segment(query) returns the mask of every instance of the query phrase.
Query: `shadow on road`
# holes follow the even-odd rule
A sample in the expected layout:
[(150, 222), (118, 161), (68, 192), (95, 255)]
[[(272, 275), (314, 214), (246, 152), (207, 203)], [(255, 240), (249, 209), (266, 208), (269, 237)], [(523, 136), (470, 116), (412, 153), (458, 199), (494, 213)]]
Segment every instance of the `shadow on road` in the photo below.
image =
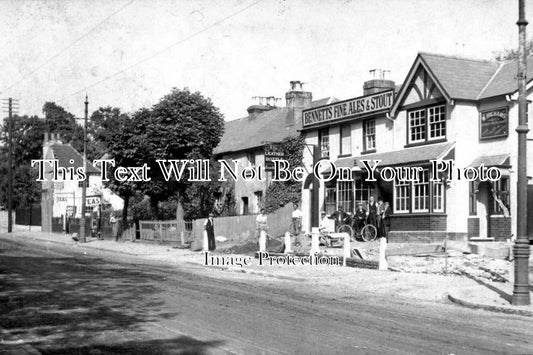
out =
[(163, 334), (158, 334), (149, 323), (179, 317), (178, 313), (165, 312), (164, 301), (161, 296), (163, 292), (151, 281), (165, 279), (161, 274), (129, 269), (122, 265), (112, 264), (100, 259), (84, 259), (56, 257), (10, 256), (2, 253), (0, 260), (0, 326), (42, 352), (50, 354), (120, 353), (139, 354), (156, 353), (160, 354), (181, 353), (203, 354), (207, 348), (220, 345), (220, 341), (202, 342), (185, 336), (173, 337)]

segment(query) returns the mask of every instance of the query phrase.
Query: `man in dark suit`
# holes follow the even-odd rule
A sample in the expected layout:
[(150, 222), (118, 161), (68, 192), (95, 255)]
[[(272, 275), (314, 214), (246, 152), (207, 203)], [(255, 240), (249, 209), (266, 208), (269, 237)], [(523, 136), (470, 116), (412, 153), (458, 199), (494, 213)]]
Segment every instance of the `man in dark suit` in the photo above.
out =
[(208, 241), (208, 251), (212, 251), (216, 249), (215, 239), (214, 228), (214, 217), (213, 213), (210, 213), (208, 218), (204, 224), (204, 227), (207, 233)]
[(354, 228), (357, 233), (359, 233), (365, 224), (365, 219), (366, 221), (367, 215), (366, 210), (362, 207), (362, 203), (358, 203), (357, 206), (354, 217)]
[(378, 211), (378, 206), (376, 202), (375, 201), (373, 196), (370, 196), (368, 204), (368, 223), (373, 225), (377, 229), (379, 226), (377, 217)]

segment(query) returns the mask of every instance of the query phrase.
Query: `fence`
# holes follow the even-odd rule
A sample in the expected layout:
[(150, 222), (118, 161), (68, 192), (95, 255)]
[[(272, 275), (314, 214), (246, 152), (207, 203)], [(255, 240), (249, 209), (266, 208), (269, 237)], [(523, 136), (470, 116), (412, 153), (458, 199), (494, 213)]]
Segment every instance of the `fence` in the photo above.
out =
[(16, 208), (15, 220), (15, 224), (20, 225), (41, 226), (41, 206), (32, 206), (34, 207), (20, 208)]
[[(172, 220), (174, 221), (139, 221), (140, 239), (142, 240), (164, 242), (177, 242), (182, 243), (182, 238), (188, 239), (188, 233), (190, 230), (190, 222), (180, 221)], [(131, 239), (132, 232), (128, 231), (128, 235)]]

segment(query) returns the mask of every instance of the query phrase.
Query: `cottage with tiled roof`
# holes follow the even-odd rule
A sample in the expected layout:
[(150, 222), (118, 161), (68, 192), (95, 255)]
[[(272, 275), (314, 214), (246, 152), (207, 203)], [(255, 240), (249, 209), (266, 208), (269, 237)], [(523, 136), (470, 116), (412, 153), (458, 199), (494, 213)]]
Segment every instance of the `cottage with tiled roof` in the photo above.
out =
[[(225, 122), (225, 131), (220, 143), (215, 150), (214, 153), (218, 159), (237, 160), (239, 172), (246, 168), (260, 165), (265, 166), (265, 150), (281, 142), (287, 137), (300, 135), (301, 125), (301, 113), (303, 109), (331, 103), (337, 101), (335, 98), (326, 98), (312, 102), (312, 93), (303, 90), (301, 81), (291, 81), (291, 88), (286, 94), (286, 107), (278, 106), (280, 100), (273, 97), (256, 97), (256, 102), (247, 109), (249, 116)], [(245, 181), (241, 179), (235, 181), (233, 192), (236, 204), (236, 213), (241, 214), (258, 213), (264, 197), (268, 184), (271, 179), (271, 172), (267, 171), (264, 180)]]
[[(53, 169), (49, 164), (45, 164), (45, 179), (42, 183), (42, 196), (41, 203), (42, 225), (43, 231), (52, 231), (52, 219), (60, 219), (61, 223), (55, 224), (55, 228), (61, 228), (60, 232), (65, 230), (67, 217), (80, 218), (81, 214), (82, 181), (72, 180), (68, 177), (58, 176), (57, 181), (53, 181)], [(99, 216), (101, 206), (106, 203), (116, 210), (123, 209), (123, 200), (108, 189), (104, 187), (100, 175), (100, 170), (87, 161), (87, 212), (95, 214), (94, 219)], [(57, 166), (63, 168), (71, 168), (75, 170), (83, 167), (83, 156), (69, 144), (63, 144), (58, 135), (46, 133), (43, 148), (43, 160), (57, 160)]]
[[(311, 110), (303, 112), (303, 127), (308, 144), (317, 146), (335, 167), (352, 168), (354, 181), (339, 181), (335, 179), (326, 183), (310, 180), (304, 186), (303, 197), (307, 196), (310, 215), (307, 226), (311, 227), (321, 211), (331, 212), (339, 204), (352, 213), (357, 202), (364, 202), (371, 196), (391, 203), (393, 212), (390, 218), (390, 239), (421, 238), (440, 240), (446, 237), (467, 237), (471, 239), (507, 239), (516, 234), (516, 223), (512, 220), (516, 214), (517, 135), (514, 130), (518, 125), (517, 81), (517, 62), (511, 61), (502, 63), (426, 53), (419, 53), (387, 112), (372, 116), (363, 110), (345, 115), (336, 120), (328, 112), (344, 112), (350, 104), (364, 101), (365, 97), (348, 100), (344, 107), (338, 108), (339, 103), (321, 108), (324, 113)], [(421, 179), (415, 182), (391, 180), (379, 175), (376, 182), (369, 181), (362, 160), (380, 161), (378, 171), (392, 171), (384, 168), (421, 167)], [(431, 160), (453, 159), (455, 167), (449, 174), (443, 173), (434, 181), (430, 180)], [(502, 177), (493, 182), (472, 175), (484, 167), (499, 171)], [(319, 186), (319, 196), (314, 200), (306, 188), (312, 190), (313, 183)], [(528, 78), (533, 78), (533, 57), (528, 60)], [(529, 132), (529, 157), (533, 156), (533, 133)], [(533, 159), (528, 158), (528, 177), (533, 176)], [(329, 174), (333, 167), (322, 163), (322, 174)], [(307, 155), (305, 163), (310, 164), (317, 158)], [(528, 99), (533, 99), (530, 88), (528, 84)], [(463, 177), (466, 170), (469, 178)]]

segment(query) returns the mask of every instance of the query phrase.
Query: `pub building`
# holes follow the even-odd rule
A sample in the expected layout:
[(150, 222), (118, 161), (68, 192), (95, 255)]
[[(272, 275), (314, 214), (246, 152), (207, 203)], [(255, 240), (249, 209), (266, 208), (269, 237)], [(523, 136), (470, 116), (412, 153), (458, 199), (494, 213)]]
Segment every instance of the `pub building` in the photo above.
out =
[[(302, 111), (302, 131), (307, 147), (304, 154), (304, 163), (309, 173), (302, 186), (302, 209), (304, 213), (304, 228), (308, 231), (317, 224), (320, 212), (332, 213), (340, 205), (352, 215), (359, 201), (365, 206), (370, 196), (391, 203), (391, 208), (389, 241), (415, 240), (440, 241), (445, 237), (475, 240), (505, 240), (516, 234), (517, 134), (514, 130), (518, 125), (517, 61), (502, 62), (488, 61), (419, 52), (403, 84), (399, 88), (380, 71), (375, 71), (376, 76), (363, 84), (364, 96)], [(418, 181), (387, 180), (378, 171), (385, 167), (421, 167)], [(479, 178), (458, 176), (458, 172), (468, 168), (492, 168), (501, 171), (501, 177), (494, 182)], [(327, 182), (317, 178), (311, 168), (320, 161), (320, 175), (329, 176), (332, 166), (352, 169), (351, 179), (334, 179)], [(440, 173), (435, 181), (430, 180), (431, 160), (449, 160), (456, 164), (454, 170)], [(529, 202), (533, 201), (533, 135), (531, 130), (528, 136), (528, 188)], [(362, 160), (379, 161), (375, 182), (370, 181)], [(533, 56), (528, 62), (529, 78), (533, 77)], [(529, 100), (533, 97), (531, 81), (527, 90)], [(528, 220), (533, 220), (533, 206), (529, 209)], [(529, 223), (528, 233), (531, 240), (533, 223)]]

